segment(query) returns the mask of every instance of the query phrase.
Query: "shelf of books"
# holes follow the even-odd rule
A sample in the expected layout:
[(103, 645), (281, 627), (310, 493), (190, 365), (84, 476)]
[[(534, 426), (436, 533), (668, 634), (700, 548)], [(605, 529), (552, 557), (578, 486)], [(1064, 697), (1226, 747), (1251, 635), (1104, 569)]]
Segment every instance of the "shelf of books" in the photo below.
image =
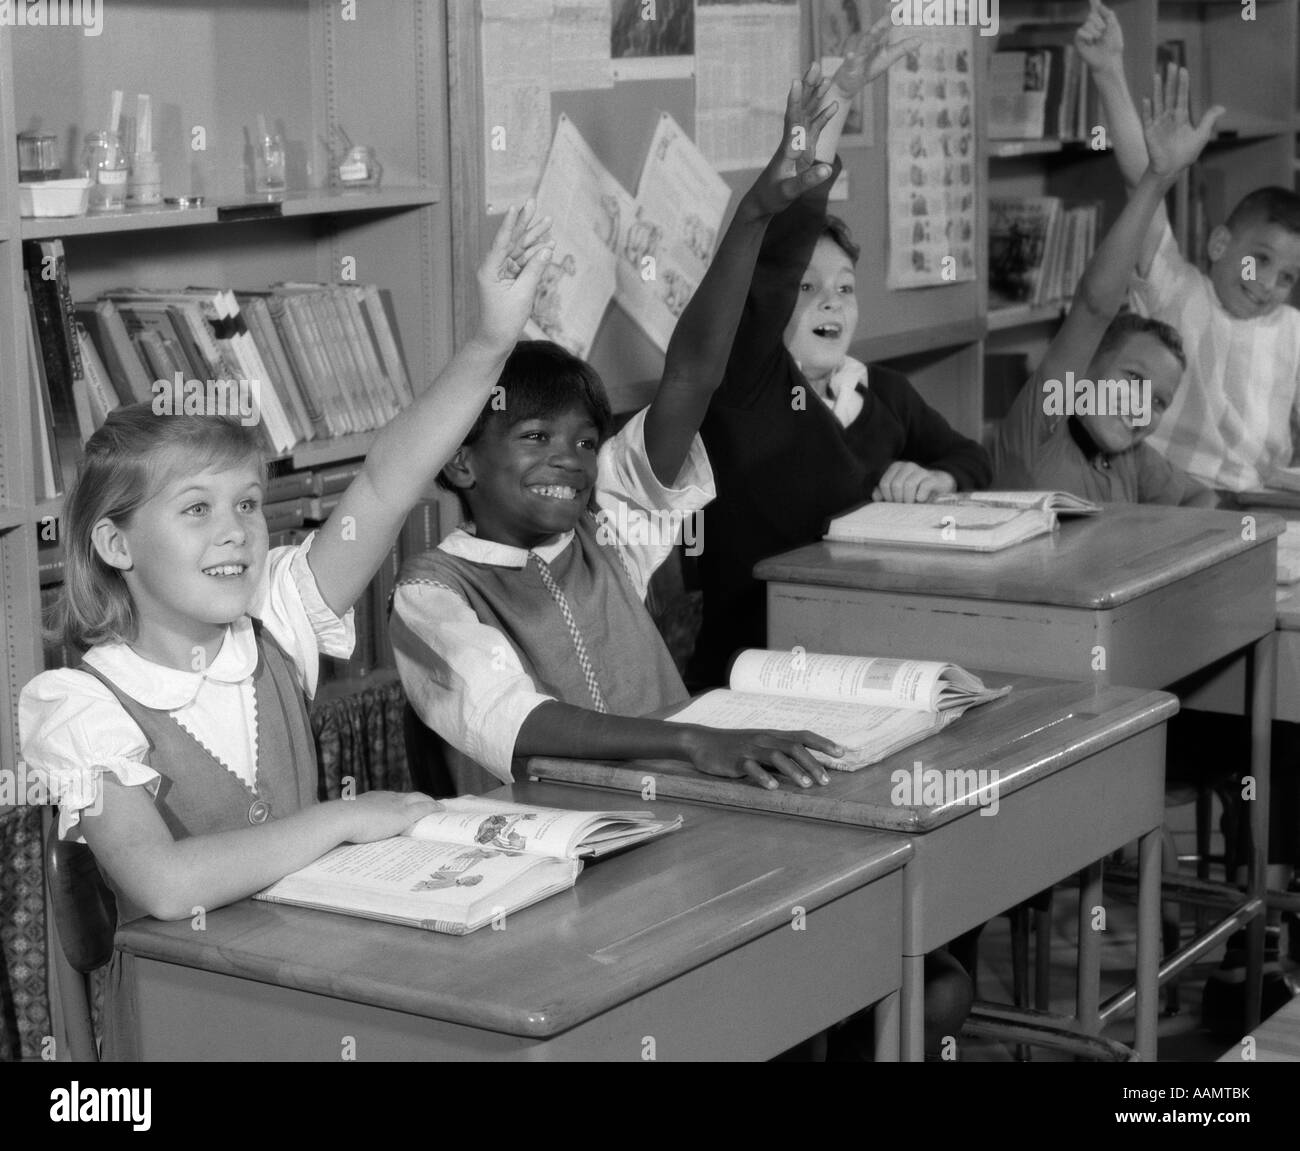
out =
[[(433, 0), (359, 7), (354, 14), (324, 0), (199, 0), (185, 4), (146, 0), (108, 10), (99, 36), (75, 27), (0, 27), (0, 178), (0, 525), (0, 635), (7, 704), (0, 712), (0, 768), (16, 762), (18, 689), (42, 667), (77, 657), (41, 641), (41, 611), (62, 577), (62, 505), (86, 439), (115, 405), (146, 400), (164, 410), (226, 410), (258, 424), (270, 464), (267, 512), (274, 543), (291, 542), (321, 523), (358, 469), (375, 433), (422, 389), (451, 352), (451, 259), (444, 5)], [(75, 174), (88, 133), (114, 127), (127, 153), (146, 136), (158, 158), (157, 198), (187, 199), (198, 206), (141, 206), (62, 217), (22, 217), (15, 139), (20, 131), (46, 133), (63, 176)], [(432, 496), (412, 517), (390, 562), (358, 608), (358, 654), (336, 672), (352, 678), (389, 662), (382, 621), (398, 563), (412, 550), (430, 548), (457, 517), (455, 502)], [(370, 149), (369, 188), (347, 188), (341, 160), (353, 145)], [(280, 171), (268, 170), (260, 143), (270, 136), (281, 154)]]

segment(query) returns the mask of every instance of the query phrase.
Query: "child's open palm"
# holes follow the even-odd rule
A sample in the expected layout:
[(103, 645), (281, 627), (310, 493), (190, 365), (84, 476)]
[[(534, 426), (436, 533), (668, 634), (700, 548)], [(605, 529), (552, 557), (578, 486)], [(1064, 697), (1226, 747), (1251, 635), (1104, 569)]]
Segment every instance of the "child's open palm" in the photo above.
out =
[(551, 219), (537, 217), (535, 202), (530, 199), (522, 208), (512, 207), (507, 214), (478, 272), (480, 308), (480, 334), (493, 344), (512, 345), (518, 338), (529, 316), (538, 285), (555, 248), (550, 233)]
[(885, 74), (894, 63), (918, 49), (922, 41), (913, 37), (899, 44), (891, 44), (889, 40), (891, 21), (889, 15), (884, 15), (868, 31), (856, 33), (847, 41), (843, 60), (833, 79), (833, 85), (836, 92), (851, 99), (868, 84)]
[(1114, 12), (1097, 0), (1090, 0), (1091, 12), (1075, 34), (1074, 43), (1084, 61), (1095, 71), (1110, 69), (1122, 69), (1124, 43), (1121, 26)]
[(1167, 179), (1176, 175), (1195, 161), (1213, 133), (1217, 121), (1226, 109), (1217, 105), (1207, 110), (1198, 124), (1192, 125), (1189, 115), (1189, 75), (1186, 68), (1176, 68), (1170, 64), (1162, 87), (1160, 77), (1156, 76), (1152, 99), (1142, 100), (1142, 121), (1151, 170), (1158, 176)]
[(788, 97), (781, 144), (747, 196), (762, 214), (773, 215), (781, 211), (805, 191), (823, 182), (831, 173), (831, 165), (816, 162), (816, 146), (821, 130), (839, 107), (834, 101), (817, 111), (829, 87), (829, 82), (822, 79), (819, 66), (814, 62), (803, 79), (793, 81)]

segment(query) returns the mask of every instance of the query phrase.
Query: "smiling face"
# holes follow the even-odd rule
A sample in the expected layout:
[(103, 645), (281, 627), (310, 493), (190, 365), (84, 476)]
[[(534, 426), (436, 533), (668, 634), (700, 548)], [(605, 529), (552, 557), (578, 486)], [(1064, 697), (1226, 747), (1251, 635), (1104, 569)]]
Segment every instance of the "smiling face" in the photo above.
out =
[(128, 524), (116, 526), (121, 542), (106, 555), (99, 536), (96, 541), (106, 561), (124, 568), (123, 575), (134, 601), (139, 628), (132, 646), (143, 655), (172, 666), (193, 668), (194, 647), (203, 646), (209, 660), (215, 656), (227, 626), (249, 611), (264, 569), (268, 545), (266, 522), (262, 511), (263, 481), (259, 462), (251, 459), (242, 465), (211, 467), (192, 475), (176, 468), (160, 489), (133, 513)]
[(1078, 417), (1097, 447), (1106, 454), (1114, 454), (1138, 445), (1151, 433), (1172, 401), (1184, 371), (1177, 358), (1160, 339), (1150, 332), (1134, 332), (1095, 358), (1089, 367), (1088, 375), (1092, 380), (1121, 379), (1133, 382), (1150, 381), (1150, 420), (1144, 424), (1136, 424), (1134, 416), (1142, 417), (1141, 398), (1135, 389), (1130, 394), (1129, 414), (1091, 414)]
[(463, 491), (479, 538), (526, 549), (554, 540), (558, 535), (574, 529), (588, 505), (596, 482), (599, 429), (590, 412), (577, 404), (548, 415), (525, 419), (511, 424), (501, 417), (488, 420), (479, 439), (458, 452), (459, 466), (449, 467), (447, 474), (453, 485)]
[(806, 377), (813, 382), (823, 380), (844, 363), (857, 325), (858, 315), (853, 264), (848, 255), (830, 237), (824, 236), (819, 240), (801, 281), (799, 296), (784, 335), (784, 343)]
[(1207, 247), (1211, 262), (1209, 274), (1219, 300), (1229, 315), (1243, 319), (1258, 318), (1270, 314), (1287, 302), (1300, 275), (1300, 237), (1277, 224), (1259, 221), (1240, 225), (1231, 230), (1221, 226), (1213, 230)]

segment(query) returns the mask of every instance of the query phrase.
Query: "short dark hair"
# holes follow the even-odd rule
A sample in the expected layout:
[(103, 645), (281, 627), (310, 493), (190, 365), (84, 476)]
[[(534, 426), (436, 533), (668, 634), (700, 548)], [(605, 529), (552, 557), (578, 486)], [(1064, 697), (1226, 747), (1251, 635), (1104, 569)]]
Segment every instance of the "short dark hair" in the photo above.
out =
[(1295, 236), (1300, 234), (1300, 196), (1293, 191), (1277, 186), (1270, 186), (1250, 192), (1239, 201), (1226, 220), (1226, 225), (1230, 231), (1260, 224), (1276, 224)]
[(1180, 334), (1169, 323), (1130, 311), (1119, 313), (1111, 322), (1100, 340), (1095, 356), (1099, 357), (1110, 352), (1132, 334), (1151, 334), (1170, 351), (1182, 369), (1186, 370), (1187, 360)]
[[(599, 373), (589, 364), (551, 340), (525, 340), (517, 343), (507, 360), (492, 395), (461, 444), (472, 445), (482, 436), (490, 420), (503, 421), (509, 427), (529, 419), (546, 418), (576, 407), (585, 408), (597, 428), (599, 440), (603, 442), (611, 432), (614, 420), (609, 400)], [(468, 515), (468, 508), (463, 495), (440, 474), (437, 483), (446, 490), (455, 490), (461, 497), (462, 510)]]
[(840, 217), (828, 213), (820, 236), (829, 238), (842, 249), (856, 267), (862, 249), (853, 240), (851, 232), (846, 222)]

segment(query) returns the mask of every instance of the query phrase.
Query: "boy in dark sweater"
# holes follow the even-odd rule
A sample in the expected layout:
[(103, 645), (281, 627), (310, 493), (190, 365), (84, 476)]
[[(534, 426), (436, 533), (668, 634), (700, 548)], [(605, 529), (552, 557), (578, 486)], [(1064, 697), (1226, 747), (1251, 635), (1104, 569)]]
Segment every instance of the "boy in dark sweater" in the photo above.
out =
[[(700, 556), (704, 600), (703, 623), (689, 677), (697, 685), (723, 683), (728, 659), (739, 648), (766, 644), (765, 591), (751, 573), (758, 560), (819, 539), (830, 517), (869, 499), (920, 502), (955, 491), (987, 487), (992, 467), (983, 447), (958, 433), (919, 396), (902, 374), (880, 366), (868, 368), (847, 354), (858, 321), (854, 269), (859, 253), (843, 223), (826, 213), (832, 178), (793, 203), (769, 223), (721, 387), (715, 394), (701, 430), (716, 476), (718, 495), (706, 514), (706, 544)], [(841, 126), (856, 93), (882, 70), (867, 51), (847, 55), (826, 98), (839, 106), (816, 143), (819, 163), (833, 160)], [(711, 285), (719, 293), (735, 291), (735, 285)]]

